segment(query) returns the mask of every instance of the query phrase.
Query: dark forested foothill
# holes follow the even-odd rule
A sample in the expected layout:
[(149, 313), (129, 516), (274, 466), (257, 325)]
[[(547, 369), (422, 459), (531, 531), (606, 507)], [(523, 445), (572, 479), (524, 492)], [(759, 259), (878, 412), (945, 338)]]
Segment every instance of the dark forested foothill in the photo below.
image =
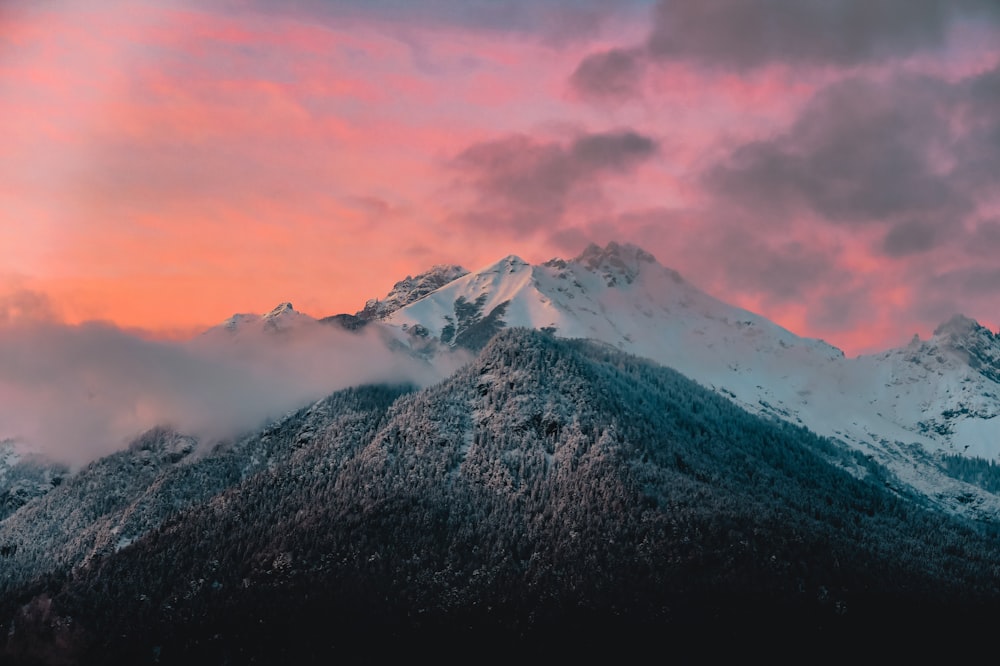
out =
[(462, 371), (430, 388), (366, 387), (342, 391), (248, 437), (204, 451), (174, 432), (154, 430), (126, 451), (93, 464), (0, 523), (0, 543), (15, 549), (0, 558), (0, 633), (4, 658), (15, 663), (330, 663), (335, 657), (378, 660), (401, 650), (455, 662), (494, 656), (624, 656), (642, 647), (679, 658), (710, 655), (736, 644), (776, 658), (789, 646), (808, 641), (815, 654), (830, 654), (826, 640), (847, 653), (867, 638), (887, 635), (886, 622), (916, 630), (979, 629), (1000, 610), (1000, 552), (996, 530), (927, 510), (868, 459), (798, 427), (753, 416), (670, 370), (602, 345), (523, 330), (502, 330)]

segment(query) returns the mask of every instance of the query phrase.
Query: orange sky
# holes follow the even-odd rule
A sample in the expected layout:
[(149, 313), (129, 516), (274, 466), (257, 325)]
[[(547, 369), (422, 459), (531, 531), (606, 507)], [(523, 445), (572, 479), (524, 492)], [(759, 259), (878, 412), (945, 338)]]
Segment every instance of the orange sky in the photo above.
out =
[(183, 336), (239, 312), (261, 312), (286, 299), (313, 316), (356, 311), (399, 279), (438, 263), (460, 263), (473, 270), (511, 252), (535, 262), (576, 255), (588, 242), (633, 241), (713, 295), (761, 313), (801, 334), (824, 338), (851, 354), (899, 345), (959, 310), (996, 329), (1000, 284), (1000, 224), (995, 165), (1000, 165), (1000, 103), (990, 106), (1000, 85), (1000, 21), (994, 13), (957, 16), (943, 26), (943, 40), (917, 44), (904, 26), (871, 26), (877, 47), (856, 54), (790, 41), (773, 52), (750, 40), (735, 54), (705, 38), (693, 47), (678, 36), (665, 48), (654, 36), (683, 20), (710, 36), (727, 28), (723, 19), (686, 16), (647, 1), (514, 3), (507, 15), (487, 13), (482, 2), (429, 2), (422, 9), (403, 3), (303, 2), (292, 12), (273, 2), (226, 3), (56, 1), (42, 4), (15, 0), (0, 10), (0, 298), (26, 292), (45, 296), (55, 316), (69, 323), (98, 318), (163, 336)]

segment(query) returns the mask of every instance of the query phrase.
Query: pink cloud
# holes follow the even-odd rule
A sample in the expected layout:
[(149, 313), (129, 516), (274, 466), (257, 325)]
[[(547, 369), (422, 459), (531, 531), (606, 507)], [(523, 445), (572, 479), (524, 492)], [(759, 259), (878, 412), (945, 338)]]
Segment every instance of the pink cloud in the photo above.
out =
[[(928, 218), (889, 217), (870, 227), (838, 228), (824, 212), (808, 206), (776, 212), (737, 193), (759, 192), (772, 205), (776, 190), (739, 185), (768, 183), (767, 169), (786, 159), (790, 174), (806, 149), (811, 99), (852, 75), (910, 91), (894, 77), (922, 73), (961, 97), (963, 77), (992, 72), (1000, 55), (992, 48), (948, 43), (946, 60), (921, 50), (901, 61), (803, 67), (757, 50), (753, 67), (742, 69), (641, 52), (653, 27), (631, 17), (611, 31), (594, 24), (569, 39), (490, 29), (473, 18), (391, 20), (377, 11), (318, 16), (271, 11), (224, 12), (216, 6), (144, 2), (117, 5), (66, 3), (6, 15), (0, 43), (0, 145), (0, 239), (12, 271), (32, 277), (69, 321), (103, 317), (123, 325), (177, 331), (212, 324), (235, 310), (261, 311), (284, 299), (317, 316), (358, 309), (365, 299), (382, 295), (400, 277), (439, 262), (482, 266), (511, 251), (535, 261), (577, 253), (588, 241), (636, 241), (715, 295), (772, 317), (797, 332), (826, 338), (851, 352), (897, 342), (896, 328), (928, 331), (938, 316), (952, 306), (979, 318), (996, 309), (993, 297), (975, 285), (993, 284), (985, 255), (997, 204), (979, 183), (975, 215), (962, 220), (961, 233), (941, 234)], [(528, 146), (567, 149), (578, 136), (596, 136), (624, 129), (657, 142), (657, 154), (620, 173), (592, 175), (537, 191), (523, 224), (482, 224), (484, 205), (497, 214), (497, 184), (474, 165), (455, 171), (455, 156), (520, 135)], [(616, 49), (645, 58), (623, 98), (591, 104), (570, 79), (586, 55)], [(950, 120), (992, 127), (985, 93), (984, 104)], [(993, 165), (988, 146), (962, 145), (966, 164)], [(844, 57), (832, 44), (788, 43), (784, 48)], [(802, 186), (796, 201), (827, 203), (832, 191)], [(505, 182), (557, 172), (534, 164)], [(963, 183), (990, 178), (987, 166), (970, 166)], [(993, 36), (991, 26), (965, 26), (963, 34)], [(704, 176), (714, 168), (721, 174), (715, 190)], [(909, 24), (884, 28), (909, 39)], [(739, 148), (756, 160), (732, 161)], [(928, 177), (949, 163), (945, 152)]]

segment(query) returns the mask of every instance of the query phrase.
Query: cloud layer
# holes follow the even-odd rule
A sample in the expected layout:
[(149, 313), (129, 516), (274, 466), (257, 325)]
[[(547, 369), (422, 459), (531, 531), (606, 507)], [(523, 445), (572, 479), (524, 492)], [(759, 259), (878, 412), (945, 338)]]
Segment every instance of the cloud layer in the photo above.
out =
[(803, 334), (825, 338), (851, 354), (901, 344), (958, 311), (997, 327), (995, 254), (1000, 216), (1000, 10), (993, 0), (740, 0), (427, 2), (137, 0), (127, 3), (12, 1), (0, 13), (0, 238), (7, 280), (48, 295), (49, 314), (72, 324), (100, 318), (181, 338), (237, 312), (291, 299), (316, 317), (356, 310), (402, 277), (441, 262), (481, 267), (512, 251), (532, 261), (577, 254), (588, 242), (636, 241), (706, 290)]
[[(95, 323), (73, 326), (19, 319), (19, 323), (0, 327), (0, 439), (12, 438), (29, 448), (76, 466), (117, 450), (148, 428), (163, 424), (210, 441), (237, 436), (342, 388), (365, 383), (408, 383), (426, 385), (443, 378), (442, 371), (401, 351), (391, 351), (375, 331), (355, 335), (325, 325), (305, 326), (289, 335), (208, 336), (182, 343), (149, 340), (107, 324)], [(454, 355), (442, 358), (457, 364), (467, 359)]]

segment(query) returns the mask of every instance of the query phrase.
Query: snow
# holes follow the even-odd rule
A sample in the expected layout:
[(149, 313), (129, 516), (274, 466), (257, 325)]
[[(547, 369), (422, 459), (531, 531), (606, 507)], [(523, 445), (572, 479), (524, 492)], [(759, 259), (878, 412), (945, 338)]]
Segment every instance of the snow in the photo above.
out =
[[(945, 504), (971, 488), (944, 475), (933, 462), (934, 453), (954, 453), (997, 460), (1000, 450), (1000, 386), (968, 365), (967, 337), (979, 331), (974, 321), (958, 316), (939, 328), (933, 340), (877, 355), (848, 359), (840, 350), (820, 340), (800, 337), (760, 316), (710, 297), (636, 246), (612, 244), (603, 249), (593, 245), (575, 260), (554, 259), (536, 267), (513, 255), (461, 277), (387, 317), (385, 323), (399, 328), (422, 325), (436, 338), (454, 315), (454, 304), (460, 297), (470, 302), (485, 294), (482, 315), (507, 302), (504, 320), (509, 327), (555, 328), (555, 335), (567, 338), (592, 338), (665, 365), (726, 396), (749, 411), (784, 419), (837, 439), (883, 463), (905, 483)], [(981, 490), (976, 510), (1000, 513), (1000, 499)], [(914, 450), (927, 455), (915, 463)]]
[(220, 324), (209, 329), (203, 333), (202, 337), (207, 339), (214, 338), (236, 337), (264, 333), (277, 333), (294, 329), (303, 325), (318, 324), (317, 320), (310, 316), (296, 311), (290, 302), (283, 302), (264, 314), (240, 313), (233, 315)]
[[(418, 325), (439, 340), (444, 329), (457, 323), (456, 302), (480, 303), (479, 317), (505, 304), (502, 318), (507, 326), (552, 330), (558, 337), (594, 339), (673, 368), (754, 413), (784, 419), (840, 441), (885, 465), (900, 481), (942, 505), (961, 511), (1000, 514), (1000, 498), (946, 476), (936, 462), (942, 453), (1000, 460), (1000, 337), (959, 315), (941, 325), (930, 340), (915, 338), (906, 347), (852, 359), (824, 341), (800, 337), (761, 316), (711, 297), (635, 245), (610, 243), (603, 248), (593, 245), (573, 260), (554, 259), (535, 266), (512, 254), (470, 273), (458, 266), (436, 266), (415, 278), (406, 276), (383, 301), (370, 301), (364, 311), (394, 343), (417, 346), (427, 342), (406, 333)], [(241, 336), (253, 332), (274, 333), (317, 322), (284, 302), (265, 315), (236, 314), (205, 335)], [(953, 498), (972, 492), (977, 501), (959, 503)]]

